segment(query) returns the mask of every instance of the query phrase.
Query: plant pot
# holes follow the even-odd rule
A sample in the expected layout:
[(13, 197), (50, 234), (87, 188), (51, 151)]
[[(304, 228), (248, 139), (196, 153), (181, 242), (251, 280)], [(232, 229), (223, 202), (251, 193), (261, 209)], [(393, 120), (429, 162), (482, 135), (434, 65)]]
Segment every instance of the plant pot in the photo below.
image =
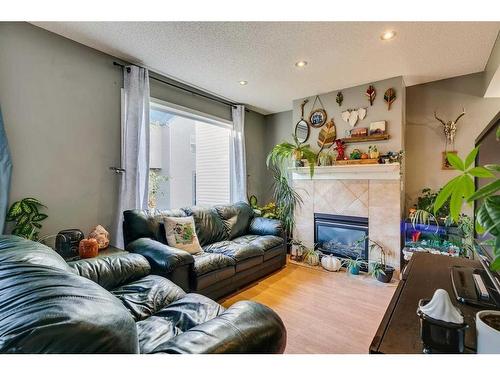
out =
[(393, 275), (395, 269), (394, 268), (390, 266), (386, 266), (384, 270), (384, 273), (386, 274), (378, 274), (376, 278), (379, 282), (385, 283), (389, 283), (392, 279)]
[(312, 266), (316, 266), (319, 265), (319, 254), (317, 253), (307, 253), (304, 257), (304, 262)]
[(348, 268), (348, 272), (353, 275), (359, 275), (360, 269), (360, 267), (358, 266), (349, 266)]
[(477, 313), (476, 316), (477, 349), (477, 354), (500, 354), (500, 311), (486, 310)]
[(294, 166), (297, 167), (303, 167), (304, 165), (303, 161), (301, 160), (294, 160)]

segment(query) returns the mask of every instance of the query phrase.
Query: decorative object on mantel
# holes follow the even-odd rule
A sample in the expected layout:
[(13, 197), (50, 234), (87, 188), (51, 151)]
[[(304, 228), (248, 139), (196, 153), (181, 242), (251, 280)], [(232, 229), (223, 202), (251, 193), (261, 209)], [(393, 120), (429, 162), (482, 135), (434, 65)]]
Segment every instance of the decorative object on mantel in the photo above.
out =
[(369, 134), (370, 136), (375, 135), (382, 135), (386, 134), (386, 121), (376, 121), (378, 122), (374, 122), (370, 123), (369, 130)]
[(332, 164), (332, 156), (329, 151), (324, 151), (320, 153), (319, 152), (318, 161), (318, 165), (321, 166), (331, 166)]
[(109, 239), (109, 234), (103, 226), (99, 225), (97, 225), (91, 232), (88, 237), (91, 238), (95, 238), (97, 241), (99, 246), (99, 250), (103, 250), (107, 248), (109, 245), (110, 240)]
[(398, 152), (396, 152), (390, 151), (385, 154), (380, 156), (381, 159), (383, 164), (400, 163), (401, 163), (402, 159), (404, 155), (404, 151), (402, 150)]
[(418, 304), (417, 314), (420, 318), (421, 328), (421, 336), (423, 344), (423, 352), (427, 354), (434, 353), (463, 353), (465, 348), (465, 332), (468, 326), (464, 321), (463, 315), (452, 303), (447, 291), (437, 288), (431, 300), (420, 300)]
[(371, 145), (368, 147), (369, 157), (371, 159), (378, 159), (380, 154), (376, 145)]
[(387, 104), (388, 106), (388, 110), (392, 109), (391, 108), (391, 104), (396, 100), (396, 93), (394, 89), (392, 88), (388, 88), (390, 89), (387, 89), (384, 95), (384, 100)]
[[(334, 123), (333, 118), (319, 131), (317, 143), (320, 148), (319, 153), (318, 151), (317, 158), (319, 159), (319, 155), (320, 155), (322, 151), (326, 148), (330, 148), (334, 144), (336, 137), (336, 128)], [(319, 166), (319, 160), (318, 161)]]
[(323, 255), (321, 258), (321, 266), (326, 270), (332, 272), (337, 272), (341, 269), (342, 265), (342, 263), (339, 258), (336, 257), (332, 255)]
[(345, 154), (345, 148), (344, 141), (340, 139), (338, 139), (335, 141), (335, 145), (334, 150), (338, 151), (337, 152), (337, 156), (336, 160), (338, 161), (340, 160), (344, 160)]
[(299, 121), (297, 123), (295, 127), (295, 135), (300, 143), (304, 143), (308, 140), (310, 133), (310, 128), (309, 123), (305, 120), (304, 119), (304, 106), (308, 103), (307, 99), (302, 102), (301, 107), (301, 117)]
[[(326, 122), (327, 120), (327, 114), (323, 104), (319, 95), (317, 95), (313, 103), (312, 107), (313, 109), (310, 114), (309, 121), (310, 126), (314, 128), (319, 128), (323, 126)], [(315, 108), (316, 101), (319, 101), (321, 108)]]
[(364, 137), (368, 136), (368, 128), (364, 127), (362, 128), (356, 128), (351, 130), (350, 133), (350, 137), (354, 138), (359, 137)]
[(444, 151), (442, 152), (441, 169), (444, 170), (454, 170), (454, 168), (450, 163), (448, 159), (448, 154), (452, 154), (457, 155), (457, 151), (447, 151), (449, 152)]
[(344, 98), (343, 97), (343, 93), (340, 91), (339, 91), (336, 96), (336, 102), (339, 106), (339, 108), (342, 104)]
[(461, 117), (463, 117), (466, 113), (464, 108), (463, 107), (462, 112), (454, 121), (450, 121), (452, 120), (446, 122), (441, 119), (437, 116), (436, 111), (434, 111), (434, 115), (435, 119), (439, 121), (442, 124), (445, 137), (445, 151), (447, 151), (447, 147), (450, 143), (452, 147), (452, 150), (454, 150), (454, 142), (456, 134), (457, 128), (457, 124)]
[(367, 109), (365, 108), (359, 108), (357, 109), (349, 109), (341, 113), (341, 116), (344, 121), (348, 123), (351, 127), (355, 126), (358, 120), (362, 120), (366, 117)]
[(334, 163), (334, 165), (348, 165), (367, 164), (378, 164), (378, 159), (350, 159), (346, 160), (336, 160)]
[(376, 91), (373, 85), (369, 85), (368, 89), (366, 90), (365, 95), (367, 96), (370, 103), (370, 106), (372, 106), (375, 98), (376, 96)]
[(362, 154), (360, 150), (356, 148), (355, 150), (354, 148), (350, 155), (349, 159), (354, 160), (361, 159), (361, 154)]

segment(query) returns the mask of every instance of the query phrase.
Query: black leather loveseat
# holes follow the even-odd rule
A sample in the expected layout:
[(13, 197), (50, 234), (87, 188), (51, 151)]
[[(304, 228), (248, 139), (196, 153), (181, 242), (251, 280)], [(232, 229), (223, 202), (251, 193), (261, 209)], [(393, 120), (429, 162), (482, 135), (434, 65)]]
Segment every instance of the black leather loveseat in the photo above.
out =
[[(256, 216), (253, 210), (247, 203), (240, 202), (236, 204), (210, 207), (192, 207), (167, 211), (151, 210), (130, 210), (124, 212), (124, 238), (127, 251), (140, 254), (147, 258), (154, 274), (165, 276), (186, 291), (192, 291), (215, 299), (228, 294), (249, 283), (284, 266), (286, 262), (286, 244), (280, 221)], [(193, 216), (197, 235), (203, 251), (193, 256), (185, 251), (168, 246), (164, 226), (164, 219), (169, 216)]]
[(196, 294), (187, 294), (166, 278), (150, 274), (150, 265), (142, 255), (128, 253), (79, 261), (68, 264), (53, 250), (41, 244), (12, 236), (0, 236), (0, 353), (282, 353), (285, 347), (286, 333), (282, 321), (272, 310), (258, 303), (247, 301), (239, 302), (226, 309), (209, 298)]

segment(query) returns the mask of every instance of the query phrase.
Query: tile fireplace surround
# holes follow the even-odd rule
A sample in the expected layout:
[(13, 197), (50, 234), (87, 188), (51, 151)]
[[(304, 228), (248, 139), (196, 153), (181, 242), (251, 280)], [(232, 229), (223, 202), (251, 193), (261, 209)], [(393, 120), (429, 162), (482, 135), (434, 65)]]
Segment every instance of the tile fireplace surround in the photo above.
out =
[[(294, 238), (301, 240), (308, 246), (312, 246), (314, 242), (314, 213), (367, 217), (369, 225), (369, 237), (383, 246), (386, 252), (388, 264), (399, 270), (400, 264), (400, 228), (402, 203), (400, 164), (363, 165), (316, 167), (314, 177), (310, 178), (308, 168), (293, 168), (292, 173), (294, 186), (304, 202), (295, 212), (296, 226), (294, 233)], [(369, 260), (378, 260), (379, 254), (369, 254)]]

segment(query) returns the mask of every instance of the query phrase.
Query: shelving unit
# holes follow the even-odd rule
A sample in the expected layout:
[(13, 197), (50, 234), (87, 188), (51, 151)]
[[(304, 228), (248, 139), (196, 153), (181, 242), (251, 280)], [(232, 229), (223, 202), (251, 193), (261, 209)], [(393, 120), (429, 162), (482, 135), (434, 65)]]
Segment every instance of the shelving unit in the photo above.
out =
[(387, 134), (382, 134), (380, 135), (375, 135), (360, 137), (356, 137), (342, 138), (343, 143), (350, 143), (369, 142), (373, 142), (387, 140), (391, 137)]

